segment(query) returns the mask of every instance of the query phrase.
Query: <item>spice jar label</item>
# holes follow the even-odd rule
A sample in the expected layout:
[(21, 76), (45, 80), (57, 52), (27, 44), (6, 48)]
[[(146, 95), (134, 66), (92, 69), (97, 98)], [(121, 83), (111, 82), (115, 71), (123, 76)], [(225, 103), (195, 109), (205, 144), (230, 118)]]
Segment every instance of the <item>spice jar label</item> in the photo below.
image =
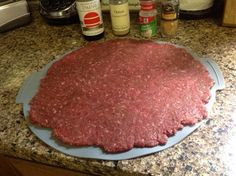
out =
[(130, 20), (129, 15), (128, 2), (126, 2), (126, 3), (118, 5), (116, 5), (110, 4), (110, 10), (112, 21), (112, 27), (114, 31), (122, 31), (129, 30), (130, 26)]
[(140, 27), (141, 35), (145, 37), (149, 38), (156, 35), (157, 33), (157, 21), (155, 17), (140, 17), (139, 19), (140, 23)]
[(91, 0), (87, 1), (76, 1), (76, 6), (78, 10), (80, 21), (82, 29), (84, 35), (88, 36), (92, 36), (100, 34), (103, 32), (104, 32), (104, 28), (102, 18), (101, 10), (100, 6), (100, 2), (97, 0)]
[(148, 17), (144, 17), (140, 16), (139, 19), (140, 24), (146, 24), (150, 23), (155, 20), (155, 17), (153, 16)]

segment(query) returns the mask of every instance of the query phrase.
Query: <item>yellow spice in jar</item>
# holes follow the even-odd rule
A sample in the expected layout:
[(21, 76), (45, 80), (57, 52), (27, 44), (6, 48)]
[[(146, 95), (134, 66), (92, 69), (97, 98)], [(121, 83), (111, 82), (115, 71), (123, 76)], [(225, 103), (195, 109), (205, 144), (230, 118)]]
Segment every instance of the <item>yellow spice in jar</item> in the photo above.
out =
[(162, 20), (161, 23), (161, 33), (163, 37), (174, 36), (177, 32), (178, 24), (178, 20), (169, 21), (165, 20)]

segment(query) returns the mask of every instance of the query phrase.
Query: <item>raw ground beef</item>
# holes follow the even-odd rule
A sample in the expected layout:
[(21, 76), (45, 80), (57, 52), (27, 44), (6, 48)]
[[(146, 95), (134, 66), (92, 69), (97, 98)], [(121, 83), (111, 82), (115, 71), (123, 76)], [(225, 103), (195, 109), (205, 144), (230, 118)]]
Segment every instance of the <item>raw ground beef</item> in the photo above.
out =
[(205, 106), (210, 97), (210, 89), (213, 85), (213, 81), (209, 76), (208, 71), (184, 49), (166, 44), (157, 44), (151, 41), (128, 39), (118, 39), (100, 43), (93, 43), (69, 54), (52, 65), (47, 74), (41, 81), (40, 87), (38, 92), (31, 102), (30, 117), (30, 121), (35, 124), (53, 129), (53, 135), (61, 141), (67, 144), (75, 146), (98, 146), (102, 148), (107, 152), (119, 152), (126, 151), (134, 147), (150, 147), (166, 143), (169, 136), (173, 135), (185, 125), (192, 125), (207, 117), (207, 112)]

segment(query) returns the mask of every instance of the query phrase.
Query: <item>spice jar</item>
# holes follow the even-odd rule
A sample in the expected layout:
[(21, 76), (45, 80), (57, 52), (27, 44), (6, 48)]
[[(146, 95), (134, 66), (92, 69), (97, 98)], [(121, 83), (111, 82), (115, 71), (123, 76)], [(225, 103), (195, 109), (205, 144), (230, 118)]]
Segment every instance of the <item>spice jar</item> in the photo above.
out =
[(120, 36), (128, 34), (130, 29), (130, 18), (129, 13), (128, 0), (109, 0), (110, 8), (111, 19), (112, 25), (112, 30), (114, 34)]
[(152, 0), (140, 0), (140, 3), (141, 9), (139, 13), (139, 17), (140, 31), (142, 36), (148, 38), (150, 38), (156, 35), (157, 33), (157, 11), (155, 6), (155, 2)]
[(178, 22), (179, 6), (179, 1), (177, 0), (165, 0), (161, 2), (161, 27), (160, 25), (161, 31), (161, 35), (164, 37), (170, 37), (176, 35), (178, 26)]
[(98, 0), (76, 0), (76, 6), (78, 13), (83, 36), (86, 40), (91, 41), (101, 39), (104, 35), (104, 27), (103, 23), (102, 16), (100, 1)]

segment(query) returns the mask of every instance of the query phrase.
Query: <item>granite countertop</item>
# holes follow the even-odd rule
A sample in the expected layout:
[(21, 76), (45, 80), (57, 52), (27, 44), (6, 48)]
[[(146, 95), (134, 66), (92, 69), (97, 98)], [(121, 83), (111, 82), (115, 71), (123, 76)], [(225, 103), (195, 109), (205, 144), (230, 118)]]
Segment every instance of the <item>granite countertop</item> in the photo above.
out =
[[(216, 102), (209, 116), (209, 121), (203, 125), (191, 135), (175, 146), (158, 153), (134, 159), (119, 161), (104, 161), (88, 159), (82, 159), (75, 157), (65, 155), (49, 147), (39, 140), (29, 129), (26, 122), (23, 117), (22, 106), (15, 103), (17, 93), (23, 82), (29, 75), (38, 70), (51, 61), (57, 56), (83, 45), (87, 43), (82, 37), (80, 29), (78, 24), (62, 26), (50, 26), (41, 18), (38, 12), (37, 5), (31, 3), (31, 8), (36, 11), (33, 12), (33, 20), (29, 25), (4, 33), (0, 34), (0, 118), (1, 122), (0, 127), (0, 153), (25, 159), (76, 170), (101, 175), (110, 175), (114, 174), (121, 175), (129, 174), (134, 175), (212, 175), (236, 175), (236, 118), (236, 28), (220, 27), (215, 19), (208, 19), (196, 21), (180, 21), (179, 31), (177, 36), (171, 39), (164, 39), (159, 36), (153, 39), (168, 41), (189, 47), (201, 56), (207, 56), (213, 58), (218, 64), (224, 75), (226, 86), (224, 90), (217, 92)], [(126, 37), (136, 38), (140, 38), (136, 15), (131, 15), (131, 33)], [(111, 26), (107, 15), (104, 20), (106, 29), (105, 36), (101, 41), (108, 40), (115, 37), (111, 32)]]

